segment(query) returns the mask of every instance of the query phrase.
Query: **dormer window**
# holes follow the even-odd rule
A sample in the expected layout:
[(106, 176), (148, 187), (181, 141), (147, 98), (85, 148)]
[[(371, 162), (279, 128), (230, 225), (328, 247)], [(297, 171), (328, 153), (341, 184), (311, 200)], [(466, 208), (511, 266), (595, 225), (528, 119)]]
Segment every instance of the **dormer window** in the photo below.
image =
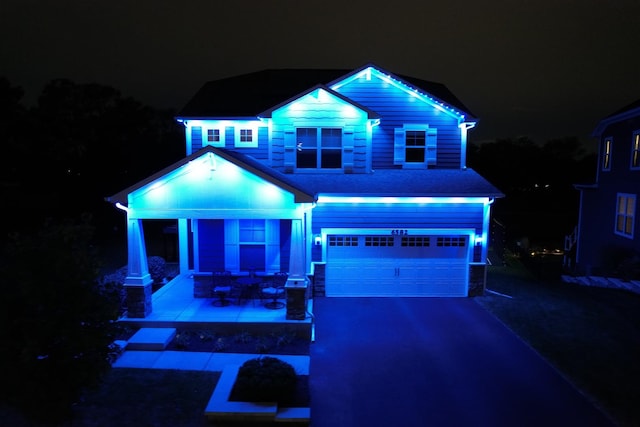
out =
[(296, 128), (296, 169), (342, 169), (342, 128)]

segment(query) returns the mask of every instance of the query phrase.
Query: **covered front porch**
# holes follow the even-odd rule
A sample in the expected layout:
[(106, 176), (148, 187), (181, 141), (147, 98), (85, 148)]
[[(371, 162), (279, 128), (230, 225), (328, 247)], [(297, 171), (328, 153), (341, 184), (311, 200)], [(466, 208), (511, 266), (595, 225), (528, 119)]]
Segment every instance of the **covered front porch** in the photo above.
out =
[(257, 331), (262, 330), (267, 331), (279, 326), (284, 326), (288, 328), (310, 336), (313, 323), (313, 301), (310, 297), (307, 301), (306, 313), (304, 319), (298, 320), (287, 319), (287, 308), (273, 309), (266, 308), (260, 299), (246, 300), (239, 304), (234, 301), (230, 304), (222, 307), (214, 304), (218, 297), (214, 296), (210, 298), (195, 298), (193, 294), (194, 284), (193, 274), (180, 274), (152, 294), (152, 301), (153, 311), (144, 318), (123, 316), (120, 322), (136, 327), (161, 328), (182, 328), (205, 329), (215, 332), (239, 332), (247, 330)]
[[(311, 256), (310, 227), (314, 196), (290, 183), (287, 177), (268, 169), (254, 159), (211, 147), (206, 147), (198, 152), (107, 199), (126, 214), (128, 269), (124, 284), (127, 295), (128, 317), (153, 321), (168, 312), (174, 312), (173, 305), (161, 308), (155, 306), (163, 303), (152, 295), (152, 280), (147, 262), (147, 245), (144, 228), (145, 221), (165, 220), (176, 221), (177, 249), (180, 274), (189, 278), (192, 273), (210, 273), (226, 270), (237, 276), (251, 270), (268, 274), (285, 271), (288, 275), (286, 287), (298, 289), (298, 296), (306, 292)], [(287, 304), (287, 313), (294, 321), (304, 316), (305, 308), (299, 297), (295, 314), (291, 313), (292, 304)], [(217, 315), (240, 315), (238, 306), (219, 307)], [(193, 293), (193, 285), (184, 294)], [(195, 306), (208, 304), (194, 301)]]

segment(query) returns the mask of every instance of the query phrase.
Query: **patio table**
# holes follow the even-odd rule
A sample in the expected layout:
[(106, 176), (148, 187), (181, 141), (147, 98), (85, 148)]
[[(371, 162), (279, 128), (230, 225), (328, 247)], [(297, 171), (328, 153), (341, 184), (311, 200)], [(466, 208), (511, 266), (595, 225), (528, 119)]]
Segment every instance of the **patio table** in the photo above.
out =
[(235, 280), (236, 284), (238, 284), (241, 289), (239, 301), (247, 301), (248, 299), (252, 299), (255, 305), (255, 299), (258, 294), (259, 288), (259, 284), (262, 283), (262, 279), (258, 277), (247, 276), (241, 277)]

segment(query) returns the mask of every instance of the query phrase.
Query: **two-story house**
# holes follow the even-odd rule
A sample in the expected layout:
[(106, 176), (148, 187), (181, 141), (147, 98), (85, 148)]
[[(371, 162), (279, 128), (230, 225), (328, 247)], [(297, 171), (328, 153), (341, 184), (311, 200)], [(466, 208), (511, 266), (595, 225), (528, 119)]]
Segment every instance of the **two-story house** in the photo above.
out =
[(483, 294), (485, 285), (491, 202), (504, 195), (476, 172), (466, 167), (467, 136), (478, 120), (444, 85), (392, 73), (369, 63), (355, 70), (270, 69), (206, 83), (176, 116), (184, 126), (186, 157), (152, 176), (106, 199), (126, 212), (128, 240), (128, 274), (125, 284), (130, 297), (140, 302), (130, 316), (143, 317), (151, 311), (151, 289), (145, 249), (144, 221), (153, 219), (176, 220), (180, 273), (187, 274), (225, 270), (240, 276), (251, 268), (264, 275), (286, 270), (290, 281), (309, 283), (315, 296), (448, 296), (465, 297)]
[(580, 191), (579, 221), (576, 231), (576, 238), (571, 240), (575, 256), (573, 268), (575, 274), (587, 276), (627, 276), (635, 258), (636, 269), (640, 266), (640, 238), (638, 234), (640, 223), (638, 215), (638, 197), (640, 193), (640, 99), (602, 119), (597, 125), (593, 133), (598, 141), (598, 160), (596, 182), (592, 184), (574, 186)]

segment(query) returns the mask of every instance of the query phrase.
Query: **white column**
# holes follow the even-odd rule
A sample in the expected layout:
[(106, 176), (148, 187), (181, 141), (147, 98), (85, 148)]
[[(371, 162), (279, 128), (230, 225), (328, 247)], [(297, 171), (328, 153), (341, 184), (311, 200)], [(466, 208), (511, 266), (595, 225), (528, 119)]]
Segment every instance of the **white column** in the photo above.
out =
[(148, 269), (145, 241), (142, 225), (142, 220), (138, 219), (128, 219), (127, 229), (128, 239), (128, 269), (127, 276), (125, 280), (125, 284), (132, 285), (145, 285), (152, 282)]
[(302, 219), (293, 219), (291, 222), (291, 243), (289, 269), (289, 280), (306, 280), (306, 273), (305, 250)]
[(188, 236), (189, 238), (188, 223), (189, 219), (179, 218), (178, 221), (178, 234), (179, 262), (180, 274), (187, 274), (189, 270), (189, 259)]

